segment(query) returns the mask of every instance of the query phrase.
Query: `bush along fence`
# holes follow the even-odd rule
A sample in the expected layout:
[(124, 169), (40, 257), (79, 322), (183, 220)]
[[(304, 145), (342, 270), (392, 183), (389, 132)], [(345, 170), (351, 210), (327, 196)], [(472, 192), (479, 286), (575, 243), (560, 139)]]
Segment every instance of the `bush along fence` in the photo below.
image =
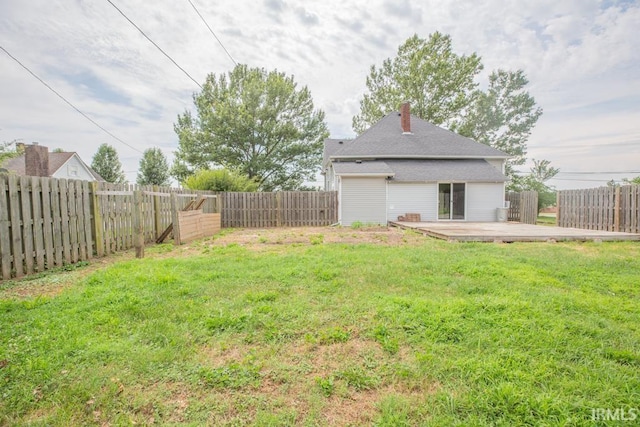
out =
[[(164, 234), (164, 238), (173, 235), (175, 244), (192, 239), (201, 231), (215, 230), (211, 220), (226, 227), (268, 227), (305, 225), (316, 226), (329, 225), (337, 222), (337, 197), (335, 193), (298, 192), (268, 193), (218, 193), (152, 186), (102, 183), (41, 177), (22, 177), (0, 173), (0, 278), (4, 280), (88, 260), (95, 256), (103, 256), (135, 247), (138, 256), (144, 255), (144, 244), (155, 242)], [(191, 209), (196, 199), (203, 214), (221, 213), (218, 217), (182, 211)], [(168, 230), (174, 223), (178, 229)], [(179, 237), (182, 224), (183, 238)]]
[(557, 198), (557, 226), (607, 231), (617, 231), (635, 233), (640, 233), (640, 185), (627, 185), (619, 187), (605, 187), (589, 189), (569, 190), (558, 191)]
[(509, 202), (508, 221), (513, 221), (530, 224), (536, 224), (538, 213), (538, 193), (535, 191), (525, 191), (521, 192), (507, 192), (505, 196), (507, 202)]

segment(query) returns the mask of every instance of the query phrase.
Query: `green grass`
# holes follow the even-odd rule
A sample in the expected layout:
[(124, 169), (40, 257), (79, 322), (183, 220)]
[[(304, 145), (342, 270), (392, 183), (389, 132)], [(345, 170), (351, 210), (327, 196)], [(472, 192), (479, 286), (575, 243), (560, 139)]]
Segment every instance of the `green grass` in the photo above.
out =
[(556, 226), (556, 217), (554, 216), (538, 215), (536, 223), (538, 225)]
[(599, 425), (591, 420), (591, 408), (637, 408), (640, 404), (640, 261), (640, 246), (633, 243), (596, 243), (452, 244), (425, 238), (417, 244), (403, 246), (330, 244), (280, 245), (257, 251), (236, 245), (203, 247), (201, 256), (123, 261), (92, 274), (56, 295), (34, 297), (0, 296), (0, 425), (182, 424), (197, 425), (482, 425)]

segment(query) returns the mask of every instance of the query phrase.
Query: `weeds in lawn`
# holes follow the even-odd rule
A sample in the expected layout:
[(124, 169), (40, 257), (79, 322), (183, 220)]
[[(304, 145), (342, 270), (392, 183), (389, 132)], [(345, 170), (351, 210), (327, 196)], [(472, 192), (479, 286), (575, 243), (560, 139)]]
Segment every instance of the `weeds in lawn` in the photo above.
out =
[(382, 246), (378, 244), (332, 244), (323, 239), (322, 244), (287, 245), (275, 251), (255, 251), (236, 244), (210, 246), (209, 253), (158, 259), (127, 260), (95, 272), (57, 294), (28, 298), (7, 293), (0, 299), (0, 425), (188, 424), (195, 425), (437, 425), (592, 425), (591, 408), (637, 407), (640, 358), (639, 304), (640, 248), (634, 243), (472, 244), (453, 245), (428, 239), (410, 246)]

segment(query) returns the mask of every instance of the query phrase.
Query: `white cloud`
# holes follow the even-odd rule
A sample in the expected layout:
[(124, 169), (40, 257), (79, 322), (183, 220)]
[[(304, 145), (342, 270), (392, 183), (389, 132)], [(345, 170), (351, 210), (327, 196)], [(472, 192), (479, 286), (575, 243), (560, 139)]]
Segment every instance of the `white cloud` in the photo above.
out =
[[(351, 118), (357, 113), (369, 67), (395, 55), (398, 45), (415, 33), (424, 38), (436, 30), (451, 34), (456, 52), (481, 54), (485, 67), (484, 78), (494, 68), (522, 68), (530, 79), (530, 90), (545, 112), (530, 139), (530, 154), (550, 160), (565, 170), (628, 168), (640, 155), (640, 84), (637, 30), (640, 26), (640, 7), (635, 3), (608, 6), (597, 0), (514, 2), (504, 0), (443, 2), (432, 0), (417, 4), (405, 1), (339, 2), (334, 0), (306, 2), (303, 6), (281, 0), (218, 2), (193, 1), (236, 61), (293, 74), (298, 84), (310, 87), (316, 106), (324, 110), (332, 133), (339, 137), (351, 136)], [(198, 88), (106, 2), (34, 0), (0, 2), (0, 36), (1, 44), (77, 106), (122, 139), (142, 150), (157, 145), (168, 154), (178, 146), (172, 125), (178, 114), (191, 107), (191, 96)], [(106, 141), (118, 149), (126, 170), (136, 170), (140, 154), (117, 142), (83, 119), (0, 51), (0, 141), (17, 138), (76, 151), (88, 162), (100, 144)], [(187, 2), (161, 0), (154, 2), (113, 0), (117, 5), (200, 83), (208, 73), (226, 73), (234, 65)], [(74, 75), (92, 75), (98, 87), (90, 87), (74, 84)], [(94, 96), (102, 85), (120, 95), (109, 102)], [(629, 146), (602, 148), (606, 141), (630, 141)], [(579, 145), (579, 150), (546, 148), (559, 145)]]

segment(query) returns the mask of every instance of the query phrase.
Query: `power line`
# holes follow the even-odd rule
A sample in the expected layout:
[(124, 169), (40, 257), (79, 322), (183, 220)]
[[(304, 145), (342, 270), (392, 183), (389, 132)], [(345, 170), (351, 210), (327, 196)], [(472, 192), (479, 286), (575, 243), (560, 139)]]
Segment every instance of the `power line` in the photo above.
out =
[(24, 69), (60, 98), (77, 112), (83, 116), (88, 120), (107, 134), (116, 140), (127, 146), (132, 149), (142, 154), (142, 152), (133, 146), (127, 143), (103, 127), (90, 117), (79, 109), (37, 75), (5, 49), (2, 45), (0, 49), (5, 52), (8, 56), (16, 62)]
[(583, 172), (567, 172), (559, 171), (560, 174), (582, 175), (613, 174), (629, 174), (640, 173), (640, 170), (636, 170), (634, 171), (605, 171), (597, 172), (593, 171)]
[(619, 142), (612, 142), (603, 144), (579, 145), (529, 145), (526, 149), (538, 149), (536, 148), (545, 149), (577, 149), (606, 148), (622, 146), (640, 146), (640, 141), (621, 141)]
[(208, 24), (204, 18), (196, 7), (191, 0), (187, 0), (195, 11), (217, 41), (229, 57), (236, 67), (238, 65), (237, 63), (220, 40)]
[(608, 182), (613, 180), (611, 179), (586, 179), (566, 178), (557, 178), (556, 177), (549, 179), (552, 180), (566, 181), (595, 182)]
[(128, 22), (132, 25), (151, 43), (162, 53), (178, 68), (198, 86), (202, 89), (201, 84), (196, 80), (183, 68), (170, 56), (157, 44), (125, 14), (110, 0), (106, 1), (113, 6)]
[[(587, 171), (583, 172), (573, 171), (564, 171), (560, 170), (557, 174), (580, 175), (590, 175), (613, 174), (633, 174), (640, 173), (640, 170), (622, 171)], [(530, 174), (530, 171), (514, 171), (515, 173), (522, 174)]]

